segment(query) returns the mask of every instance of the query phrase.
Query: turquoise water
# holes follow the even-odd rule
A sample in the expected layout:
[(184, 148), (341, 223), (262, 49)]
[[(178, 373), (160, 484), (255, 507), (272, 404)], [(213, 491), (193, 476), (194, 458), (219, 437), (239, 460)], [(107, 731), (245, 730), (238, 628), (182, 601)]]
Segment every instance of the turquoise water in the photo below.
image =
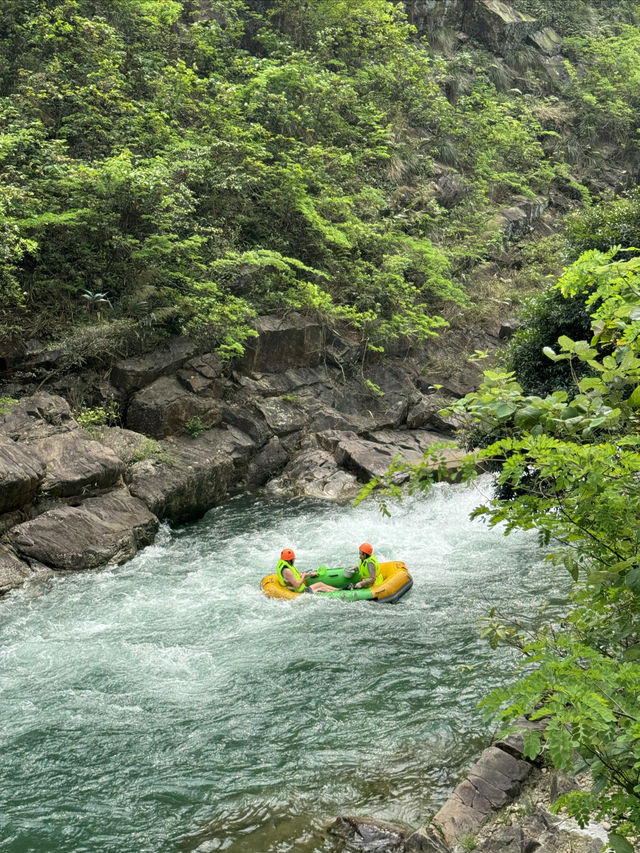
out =
[[(201, 522), (175, 531), (162, 530), (154, 544), (124, 566), (61, 577), (14, 592), (0, 602), (0, 849), (4, 851), (87, 851), (105, 853), (175, 851), (271, 853), (339, 850), (324, 828), (336, 815), (358, 813), (417, 826), (436, 810), (490, 734), (475, 705), (502, 678), (508, 653), (496, 654), (478, 637), (476, 620), (493, 604), (525, 613), (543, 597), (559, 594), (551, 569), (541, 559), (533, 536), (505, 537), (468, 518), (469, 511), (486, 497), (487, 483), (471, 488), (441, 485), (430, 496), (411, 499), (393, 509), (393, 518), (383, 518), (374, 505), (347, 508), (310, 502), (237, 499), (210, 512)], [(355, 563), (358, 543), (371, 540), (380, 559), (404, 559), (414, 576), (414, 589), (396, 605), (331, 601), (308, 597), (293, 603), (266, 599), (259, 591), (260, 577), (272, 571), (282, 546), (294, 547), (300, 568)]]

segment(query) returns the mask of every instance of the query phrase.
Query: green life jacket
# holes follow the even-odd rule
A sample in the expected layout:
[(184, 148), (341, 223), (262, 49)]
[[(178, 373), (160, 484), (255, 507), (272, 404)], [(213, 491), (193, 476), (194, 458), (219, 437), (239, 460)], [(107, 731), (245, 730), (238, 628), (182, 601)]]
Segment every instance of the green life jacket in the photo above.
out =
[(372, 562), (375, 567), (375, 585), (383, 584), (384, 578), (380, 570), (377, 558), (373, 554), (364, 560), (360, 560), (358, 568), (361, 580), (368, 580), (370, 577), (370, 569), (369, 567)]
[(279, 582), (283, 587), (297, 591), (299, 591), (284, 580), (282, 571), (287, 568), (291, 570), (296, 580), (301, 580), (302, 576), (295, 566), (287, 561), (280, 559), (277, 565), (276, 570)]

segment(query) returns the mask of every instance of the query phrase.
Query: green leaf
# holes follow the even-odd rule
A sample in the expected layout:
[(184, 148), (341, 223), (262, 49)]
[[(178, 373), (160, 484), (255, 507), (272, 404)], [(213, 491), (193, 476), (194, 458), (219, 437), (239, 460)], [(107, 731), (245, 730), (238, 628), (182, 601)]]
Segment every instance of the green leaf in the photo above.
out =
[(640, 386), (637, 386), (630, 396), (627, 401), (632, 407), (636, 408), (640, 407)]
[(615, 853), (634, 853), (634, 848), (628, 840), (615, 833), (610, 833), (608, 840), (610, 846)]
[(530, 730), (525, 733), (524, 738), (523, 756), (531, 760), (535, 759), (540, 754), (541, 748), (541, 735), (539, 731)]
[(636, 567), (629, 572), (626, 578), (626, 585), (628, 589), (629, 589), (637, 595), (640, 595), (640, 567)]

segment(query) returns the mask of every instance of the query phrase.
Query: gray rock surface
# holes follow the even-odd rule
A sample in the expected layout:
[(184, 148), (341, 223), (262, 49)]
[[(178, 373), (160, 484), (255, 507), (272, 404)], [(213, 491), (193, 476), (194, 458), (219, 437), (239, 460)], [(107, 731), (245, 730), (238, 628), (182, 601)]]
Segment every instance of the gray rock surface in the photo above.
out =
[(132, 392), (152, 383), (161, 376), (173, 373), (177, 370), (189, 359), (196, 354), (198, 347), (197, 343), (189, 338), (179, 337), (169, 341), (166, 346), (150, 353), (116, 362), (111, 372), (111, 381), (117, 387), (127, 392)]
[(256, 329), (260, 336), (247, 342), (245, 355), (239, 362), (241, 369), (247, 372), (266, 371), (275, 372), (284, 371), (293, 367), (313, 367), (321, 362), (323, 354), (324, 333), (321, 324), (312, 322), (294, 312), (283, 317), (273, 316), (262, 316), (256, 322)]
[(221, 422), (222, 414), (220, 406), (214, 399), (202, 397), (187, 390), (175, 377), (163, 376), (135, 394), (130, 403), (127, 412), (126, 422), (129, 429), (156, 438), (163, 438), (180, 432), (191, 418), (198, 418), (209, 427), (215, 426)]
[(49, 497), (66, 497), (80, 495), (88, 490), (109, 488), (116, 484), (124, 470), (124, 464), (114, 452), (100, 442), (90, 439), (83, 430), (75, 430), (29, 442), (28, 449), (34, 460), (39, 462), (45, 469), (45, 475), (40, 488)]
[(301, 496), (318, 499), (331, 500), (341, 502), (351, 500), (357, 495), (362, 486), (354, 475), (343, 470), (337, 463), (332, 452), (316, 448), (310, 448), (300, 452), (280, 476), (268, 482), (267, 489), (272, 494)]
[(129, 476), (131, 494), (140, 498), (156, 516), (174, 523), (180, 523), (197, 518), (222, 500), (230, 487), (245, 475), (249, 460), (255, 449), (255, 445), (247, 435), (234, 428), (209, 430), (194, 438), (179, 437), (162, 442), (162, 449), (169, 460), (148, 459), (135, 463), (131, 468)]
[(12, 589), (20, 587), (30, 575), (31, 571), (28, 564), (18, 559), (12, 551), (4, 546), (0, 545), (0, 595), (4, 594)]
[(476, 832), (486, 821), (491, 814), (503, 806), (517, 794), (522, 784), (531, 773), (532, 767), (529, 763), (518, 759), (493, 746), (485, 750), (478, 761), (471, 767), (466, 778), (456, 788), (451, 796), (433, 818), (433, 823), (442, 833), (447, 843), (452, 844), (464, 836)]
[(10, 439), (0, 435), (0, 513), (4, 513), (31, 503), (37, 492), (45, 472), (45, 468), (41, 461), (33, 456), (28, 448)]
[(36, 560), (55, 569), (80, 570), (92, 568), (108, 563), (121, 563), (133, 557), (138, 550), (152, 542), (158, 527), (158, 519), (148, 511), (142, 502), (131, 496), (125, 488), (107, 494), (85, 500), (78, 506), (59, 505), (34, 519), (14, 527), (10, 533), (9, 540), (20, 557)]

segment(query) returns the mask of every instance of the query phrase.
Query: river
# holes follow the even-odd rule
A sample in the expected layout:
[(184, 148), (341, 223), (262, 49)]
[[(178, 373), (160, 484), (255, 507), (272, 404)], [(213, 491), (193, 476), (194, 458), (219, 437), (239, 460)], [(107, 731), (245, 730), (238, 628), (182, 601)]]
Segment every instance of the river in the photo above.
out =
[[(476, 707), (482, 695), (502, 681), (510, 652), (492, 652), (478, 634), (477, 619), (494, 603), (506, 612), (531, 612), (542, 598), (561, 596), (567, 586), (541, 558), (534, 534), (507, 536), (467, 517), (473, 507), (487, 498), (487, 479), (471, 487), (438, 485), (430, 495), (408, 498), (385, 519), (373, 503), (351, 508), (312, 502), (237, 498), (209, 512), (200, 522), (175, 530), (162, 529), (155, 543), (126, 565), (64, 576), (20, 589), (0, 601), (0, 850), (16, 853), (157, 853), (164, 851), (267, 853), (335, 851), (341, 848), (323, 832), (326, 824), (339, 814), (364, 814), (417, 827), (440, 806), (470, 760), (485, 746), (492, 732)], [(259, 590), (260, 577), (273, 570), (282, 546), (294, 547), (299, 567), (354, 564), (362, 540), (372, 541), (379, 559), (404, 559), (414, 576), (414, 588), (396, 605), (321, 600), (310, 596), (292, 603), (266, 599)]]

